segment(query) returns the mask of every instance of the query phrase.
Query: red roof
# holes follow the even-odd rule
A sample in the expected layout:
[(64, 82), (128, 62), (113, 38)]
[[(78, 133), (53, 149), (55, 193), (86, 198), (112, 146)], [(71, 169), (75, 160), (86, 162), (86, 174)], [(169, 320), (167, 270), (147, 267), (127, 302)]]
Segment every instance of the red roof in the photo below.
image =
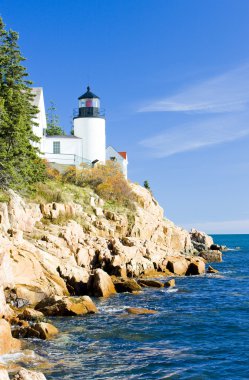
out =
[(125, 159), (127, 159), (127, 152), (117, 152)]

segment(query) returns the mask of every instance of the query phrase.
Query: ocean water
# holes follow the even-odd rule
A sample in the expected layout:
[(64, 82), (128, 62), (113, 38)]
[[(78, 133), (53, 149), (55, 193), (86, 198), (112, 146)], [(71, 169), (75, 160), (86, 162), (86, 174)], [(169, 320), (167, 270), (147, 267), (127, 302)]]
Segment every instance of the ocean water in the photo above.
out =
[[(227, 245), (231, 249), (223, 254), (223, 262), (212, 265), (220, 271), (217, 275), (210, 275), (176, 278), (176, 287), (169, 290), (145, 289), (140, 295), (120, 294), (105, 300), (96, 300), (100, 313), (92, 316), (69, 318), (54, 318), (52, 322), (60, 329), (61, 333), (57, 338), (48, 342), (38, 341), (29, 341), (28, 349), (35, 349), (36, 355), (28, 361), (31, 368), (42, 369), (48, 380), (65, 379), (145, 379), (249, 379), (249, 235), (214, 235), (215, 243)], [(128, 307), (144, 307), (157, 310), (157, 315), (128, 315), (124, 310)]]

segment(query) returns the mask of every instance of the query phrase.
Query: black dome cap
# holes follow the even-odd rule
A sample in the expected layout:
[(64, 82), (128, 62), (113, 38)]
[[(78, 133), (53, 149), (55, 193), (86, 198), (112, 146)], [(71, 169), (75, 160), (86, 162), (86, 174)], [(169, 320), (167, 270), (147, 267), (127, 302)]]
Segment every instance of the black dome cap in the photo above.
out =
[(99, 97), (91, 92), (90, 89), (89, 85), (88, 87), (87, 85), (87, 92), (82, 95), (78, 98), (79, 100), (82, 99), (87, 99), (98, 98), (99, 100)]

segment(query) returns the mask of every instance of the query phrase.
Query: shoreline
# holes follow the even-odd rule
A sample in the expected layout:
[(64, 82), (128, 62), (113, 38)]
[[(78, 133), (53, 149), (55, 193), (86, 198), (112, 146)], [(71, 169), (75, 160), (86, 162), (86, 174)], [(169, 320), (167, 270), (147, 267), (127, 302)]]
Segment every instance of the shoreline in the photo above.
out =
[[(97, 309), (90, 297), (108, 297), (113, 294), (127, 292), (134, 293), (141, 292), (147, 287), (164, 288), (163, 276), (168, 287), (174, 286), (174, 276), (184, 276), (200, 275), (205, 273), (205, 262), (209, 260), (222, 261), (222, 253), (218, 250), (224, 248), (214, 244), (212, 238), (195, 230), (190, 233), (176, 226), (170, 221), (164, 218), (162, 210), (150, 192), (137, 185), (132, 185), (134, 193), (137, 197), (136, 210), (132, 228), (128, 230), (128, 219), (123, 215), (104, 209), (104, 201), (95, 196), (90, 197), (90, 205), (82, 206), (74, 203), (66, 204), (53, 203), (43, 204), (28, 203), (11, 191), (10, 203), (0, 203), (1, 223), (1, 238), (2, 260), (0, 264), (0, 283), (4, 288), (7, 302), (14, 310), (13, 316), (8, 318), (12, 324), (12, 335), (18, 339), (32, 337), (44, 339), (51, 339), (58, 334), (57, 328), (46, 322), (46, 318), (58, 316), (82, 315), (96, 313)], [(143, 308), (136, 308), (127, 312), (139, 315), (144, 314), (154, 314), (154, 310)], [(2, 296), (3, 301), (0, 310), (9, 307)], [(78, 224), (79, 217), (84, 217), (84, 225)], [(45, 315), (44, 323), (41, 312)], [(157, 282), (154, 278), (161, 278)], [(88, 210), (86, 214), (84, 207)]]

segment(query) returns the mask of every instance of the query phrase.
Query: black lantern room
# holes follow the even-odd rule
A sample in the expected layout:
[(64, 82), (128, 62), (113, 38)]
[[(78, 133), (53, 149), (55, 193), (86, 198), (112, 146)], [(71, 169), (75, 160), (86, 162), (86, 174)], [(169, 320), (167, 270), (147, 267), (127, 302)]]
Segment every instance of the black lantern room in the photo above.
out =
[(90, 87), (88, 86), (86, 91), (83, 95), (78, 98), (79, 102), (79, 113), (78, 117), (99, 117), (100, 115), (100, 102), (99, 97), (94, 94), (90, 91)]

